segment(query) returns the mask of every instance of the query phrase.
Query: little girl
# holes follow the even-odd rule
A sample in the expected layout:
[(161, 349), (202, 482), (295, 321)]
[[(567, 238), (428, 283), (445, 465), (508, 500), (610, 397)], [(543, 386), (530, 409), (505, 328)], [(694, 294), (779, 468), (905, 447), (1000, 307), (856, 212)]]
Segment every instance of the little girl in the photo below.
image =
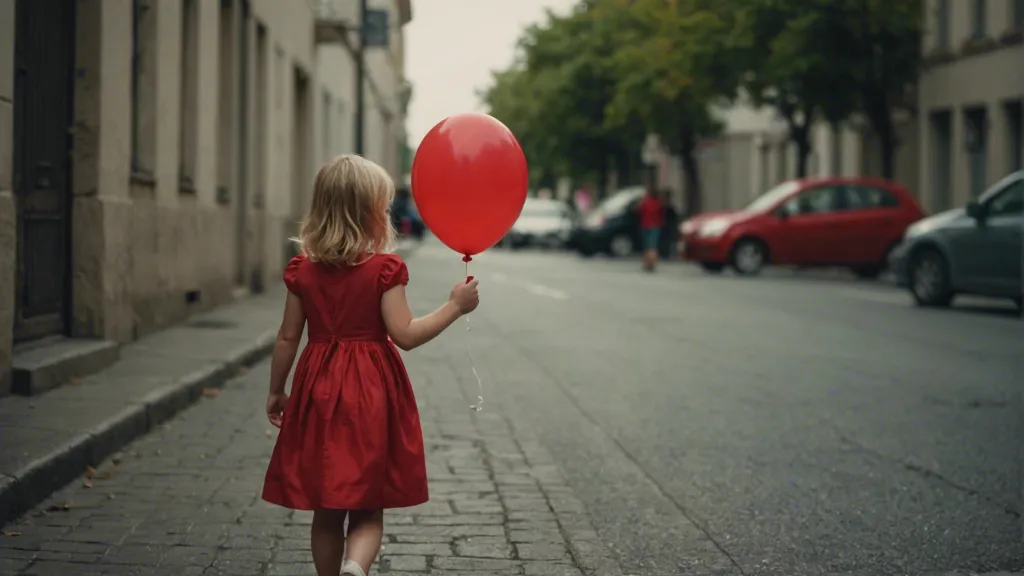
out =
[[(408, 375), (395, 345), (407, 351), (423, 345), (478, 306), (477, 280), (458, 283), (451, 291), (449, 301), (427, 316), (413, 319), (406, 297), (407, 267), (398, 256), (390, 253), (395, 240), (388, 209), (395, 193), (393, 181), (381, 167), (358, 156), (346, 155), (334, 159), (317, 172), (311, 207), (298, 239), (302, 254), (292, 259), (283, 274), (288, 293), (282, 322), (273, 352), (267, 413), (271, 424), (281, 429), (265, 479), (262, 497), (268, 502), (292, 509), (314, 511), (311, 535), (312, 556), (318, 576), (366, 575), (380, 548), (383, 530), (383, 509), (415, 506), (428, 500), (424, 448), (417, 407)], [(309, 339), (296, 368), (289, 396), (284, 390), (306, 323)], [(348, 518), (347, 544), (344, 526)]]

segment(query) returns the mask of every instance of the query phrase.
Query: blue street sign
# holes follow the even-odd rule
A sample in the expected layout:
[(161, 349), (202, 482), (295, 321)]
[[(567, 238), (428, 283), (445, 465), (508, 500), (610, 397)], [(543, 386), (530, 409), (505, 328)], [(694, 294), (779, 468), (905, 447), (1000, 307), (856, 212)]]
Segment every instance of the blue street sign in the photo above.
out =
[(388, 10), (376, 9), (368, 9), (365, 15), (364, 28), (363, 32), (364, 36), (365, 47), (387, 47), (389, 44), (389, 14)]

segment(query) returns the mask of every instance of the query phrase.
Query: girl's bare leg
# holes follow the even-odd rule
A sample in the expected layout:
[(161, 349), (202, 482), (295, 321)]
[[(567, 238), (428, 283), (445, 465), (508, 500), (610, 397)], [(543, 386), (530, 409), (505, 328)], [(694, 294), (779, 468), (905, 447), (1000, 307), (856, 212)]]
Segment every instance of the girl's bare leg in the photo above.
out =
[(347, 536), (348, 544), (346, 560), (356, 562), (368, 575), (371, 565), (379, 553), (383, 534), (383, 510), (352, 510), (349, 516), (349, 527)]
[(343, 510), (333, 510), (326, 509), (314, 511), (311, 533), (311, 546), (314, 563), (318, 576), (339, 576), (345, 547), (345, 536), (344, 525), (347, 511)]

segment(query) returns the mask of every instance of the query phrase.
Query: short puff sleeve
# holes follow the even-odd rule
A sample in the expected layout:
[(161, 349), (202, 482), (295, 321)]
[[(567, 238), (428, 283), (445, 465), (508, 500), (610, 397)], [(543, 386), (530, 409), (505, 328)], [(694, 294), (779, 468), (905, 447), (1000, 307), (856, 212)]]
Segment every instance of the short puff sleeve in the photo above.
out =
[(385, 258), (380, 271), (378, 284), (382, 293), (387, 291), (399, 285), (407, 285), (409, 281), (409, 273), (406, 265), (399, 256), (392, 254), (388, 254)]
[(284, 271), (283, 276), (284, 282), (289, 291), (297, 295), (301, 293), (300, 289), (299, 274), (301, 266), (306, 259), (305, 255), (298, 255), (291, 259)]

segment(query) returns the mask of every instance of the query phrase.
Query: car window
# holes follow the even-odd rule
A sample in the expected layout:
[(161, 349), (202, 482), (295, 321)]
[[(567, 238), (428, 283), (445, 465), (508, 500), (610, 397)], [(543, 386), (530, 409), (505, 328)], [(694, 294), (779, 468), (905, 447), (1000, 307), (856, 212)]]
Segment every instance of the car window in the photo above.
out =
[(1020, 215), (1024, 214), (1024, 180), (1018, 180), (1011, 184), (989, 202), (988, 211), (989, 216), (1001, 216)]
[(748, 205), (744, 210), (748, 212), (762, 212), (771, 209), (778, 201), (793, 193), (801, 185), (795, 181), (787, 181), (775, 187), (764, 193)]
[(787, 214), (791, 216), (805, 214), (817, 214), (833, 212), (839, 210), (842, 188), (830, 186), (823, 186), (804, 191), (786, 202), (784, 209)]
[(620, 212), (627, 209), (633, 202), (639, 198), (640, 194), (630, 190), (628, 191), (621, 191), (606, 199), (597, 206), (596, 210), (606, 214)]
[(889, 191), (875, 187), (865, 186), (848, 186), (844, 188), (845, 194), (845, 208), (851, 210), (859, 210), (898, 207), (899, 203), (895, 196)]

